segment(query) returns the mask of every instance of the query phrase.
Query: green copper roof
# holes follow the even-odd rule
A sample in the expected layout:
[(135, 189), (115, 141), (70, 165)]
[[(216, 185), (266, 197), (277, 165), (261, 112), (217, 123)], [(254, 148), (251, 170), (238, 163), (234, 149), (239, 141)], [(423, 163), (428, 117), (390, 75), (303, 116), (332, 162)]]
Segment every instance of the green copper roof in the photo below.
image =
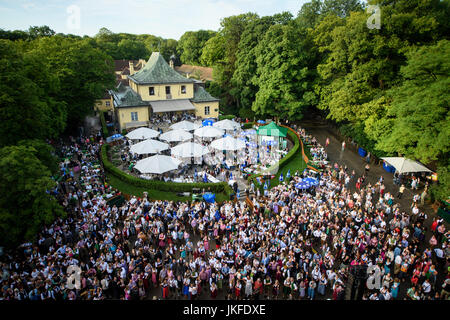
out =
[(119, 84), (118, 88), (117, 86), (117, 91), (112, 91), (110, 92), (113, 96), (115, 107), (122, 107), (143, 106), (147, 106), (150, 104), (147, 102), (143, 102), (140, 96), (140, 95), (133, 91), (130, 87)]
[(190, 83), (194, 81), (184, 77), (170, 67), (159, 52), (153, 52), (145, 66), (139, 71), (132, 75), (127, 77), (138, 84), (152, 84), (175, 83)]
[(287, 128), (281, 127), (277, 125), (276, 124), (275, 122), (271, 122), (270, 124), (258, 128), (257, 133), (258, 135), (269, 136), (277, 136), (286, 137), (287, 132)]
[(205, 102), (218, 101), (220, 100), (212, 96), (201, 86), (196, 86), (197, 88), (196, 87), (194, 94), (194, 98), (190, 100), (192, 101), (195, 102)]

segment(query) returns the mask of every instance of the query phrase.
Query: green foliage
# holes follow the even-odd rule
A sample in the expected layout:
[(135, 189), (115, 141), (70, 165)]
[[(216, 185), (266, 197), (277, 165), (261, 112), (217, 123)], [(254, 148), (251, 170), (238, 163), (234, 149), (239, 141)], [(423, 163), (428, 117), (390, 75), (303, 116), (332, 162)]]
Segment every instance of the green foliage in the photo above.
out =
[(58, 163), (59, 161), (58, 157), (55, 155), (55, 151), (52, 145), (42, 140), (34, 139), (25, 140), (19, 141), (17, 145), (26, 147), (33, 150), (34, 155), (41, 161), (41, 163), (47, 167), (52, 175), (58, 174), (59, 167)]
[(55, 182), (51, 178), (51, 173), (43, 163), (36, 157), (37, 150), (31, 147), (21, 146), (10, 146), (0, 149), (0, 178), (2, 182), (0, 185), (0, 214), (0, 245), (10, 247), (14, 246), (24, 241), (29, 241), (34, 239), (38, 231), (43, 225), (52, 223), (57, 216), (64, 216), (65, 213), (53, 197), (45, 191), (51, 191), (55, 186)]
[(227, 119), (230, 120), (234, 119), (236, 116), (234, 115), (219, 115), (219, 121)]
[(430, 191), (434, 199), (444, 201), (448, 201), (450, 198), (450, 165), (447, 159), (447, 165), (442, 166), (438, 168), (437, 172), (438, 178), (438, 184), (432, 186)]
[(177, 52), (179, 53), (181, 61), (186, 64), (193, 65), (201, 65), (202, 63), (201, 59), (202, 51), (204, 47), (206, 42), (215, 36), (216, 32), (208, 30), (200, 30), (198, 31), (188, 31), (183, 34), (178, 42), (177, 47)]
[(0, 92), (0, 116), (2, 123), (0, 130), (0, 146), (15, 144), (20, 140), (33, 138), (42, 139), (50, 137), (56, 137), (64, 130), (66, 114), (65, 104), (57, 100), (55, 96), (58, 89), (58, 79), (36, 61), (36, 57), (28, 57), (17, 43), (6, 40), (0, 40)]
[(181, 183), (158, 181), (140, 179), (126, 173), (115, 167), (108, 158), (108, 152), (109, 145), (106, 144), (101, 147), (101, 159), (105, 170), (124, 182), (139, 187), (145, 187), (152, 190), (172, 192), (192, 192), (192, 188), (198, 188), (208, 190), (209, 188), (211, 192), (221, 193), (224, 192), (229, 194), (230, 188), (226, 182), (216, 183)]
[(414, 48), (407, 54), (408, 60), (406, 65), (401, 68), (401, 74), (404, 79), (402, 85), (393, 88), (390, 93), (391, 99), (390, 107), (384, 116), (374, 122), (373, 128), (368, 127), (378, 138), (377, 148), (390, 152), (398, 152), (408, 157), (427, 163), (433, 160), (447, 160), (450, 147), (450, 97), (449, 93), (450, 83), (450, 60), (450, 41), (443, 40), (434, 45)]

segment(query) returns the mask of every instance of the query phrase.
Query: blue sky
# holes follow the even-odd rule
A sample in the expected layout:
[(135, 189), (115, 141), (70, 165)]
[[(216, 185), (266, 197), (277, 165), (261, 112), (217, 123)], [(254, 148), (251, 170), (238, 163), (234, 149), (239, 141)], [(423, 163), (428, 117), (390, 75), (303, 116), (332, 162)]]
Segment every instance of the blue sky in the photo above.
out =
[[(25, 30), (32, 25), (47, 25), (57, 32), (94, 36), (101, 27), (105, 27), (116, 33), (123, 32), (138, 34), (152, 34), (166, 38), (179, 39), (184, 32), (203, 29), (218, 30), (220, 26), (220, 20), (225, 17), (248, 12), (254, 12), (262, 16), (288, 11), (295, 16), (303, 4), (310, 0), (38, 0), (0, 0), (0, 28), (6, 30)], [(79, 9), (79, 20), (76, 13)]]

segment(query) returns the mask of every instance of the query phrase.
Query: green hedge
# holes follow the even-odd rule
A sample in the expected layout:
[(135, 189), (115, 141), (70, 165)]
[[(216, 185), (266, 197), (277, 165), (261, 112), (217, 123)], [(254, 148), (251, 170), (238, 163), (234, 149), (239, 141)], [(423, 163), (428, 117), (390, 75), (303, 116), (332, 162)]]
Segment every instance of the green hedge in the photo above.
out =
[(233, 192), (230, 186), (226, 182), (216, 183), (180, 183), (159, 181), (140, 179), (124, 172), (113, 165), (108, 158), (107, 154), (109, 146), (108, 144), (104, 144), (101, 149), (101, 159), (105, 170), (124, 182), (139, 187), (146, 187), (153, 190), (172, 192), (192, 192), (192, 188), (198, 188), (208, 190), (215, 193), (224, 193), (229, 195)]
[[(290, 130), (288, 130), (287, 133), (287, 138), (293, 142), (294, 143), (294, 147), (287, 153), (285, 157), (282, 158), (279, 162), (268, 169), (269, 172), (273, 169), (278, 165), (278, 170), (281, 170), (291, 159), (298, 151), (299, 153), (300, 146), (300, 142), (296, 134), (294, 133)], [(249, 183), (253, 182), (257, 188), (258, 184), (255, 178), (262, 176), (263, 174), (259, 173), (261, 174), (253, 174), (248, 176)]]
[(231, 120), (237, 117), (234, 115), (219, 115), (219, 121), (224, 120), (226, 119)]

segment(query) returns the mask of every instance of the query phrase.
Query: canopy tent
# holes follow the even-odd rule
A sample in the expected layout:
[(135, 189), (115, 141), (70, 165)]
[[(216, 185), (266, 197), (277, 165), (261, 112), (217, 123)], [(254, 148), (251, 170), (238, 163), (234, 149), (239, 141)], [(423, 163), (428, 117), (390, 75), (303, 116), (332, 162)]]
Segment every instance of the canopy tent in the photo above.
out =
[(205, 138), (213, 138), (223, 136), (224, 132), (224, 130), (210, 126), (206, 126), (197, 129), (194, 131), (194, 135)]
[(236, 130), (240, 129), (240, 124), (234, 121), (228, 119), (224, 119), (213, 124), (213, 128), (214, 127), (225, 130)]
[(126, 135), (127, 138), (132, 140), (143, 139), (151, 139), (157, 137), (159, 134), (159, 132), (149, 128), (141, 127), (139, 128), (134, 130), (130, 132)]
[(169, 145), (166, 143), (161, 142), (156, 140), (149, 139), (144, 141), (143, 141), (131, 146), (130, 148), (130, 152), (140, 154), (147, 154), (158, 153), (165, 150), (169, 149)]
[(179, 129), (183, 130), (190, 131), (194, 130), (200, 127), (200, 125), (194, 123), (186, 120), (183, 120), (183, 121), (173, 124), (170, 127), (170, 129), (175, 130), (179, 130)]
[(277, 125), (276, 124), (276, 123), (272, 121), (271, 123), (265, 126), (259, 127), (257, 131), (257, 134), (261, 136), (269, 136), (286, 137), (287, 133), (287, 128), (281, 127)]
[(424, 166), (420, 163), (416, 161), (404, 158), (405, 157), (383, 157), (385, 158), (380, 158), (382, 159), (392, 166), (401, 174), (405, 173), (422, 172), (432, 172), (432, 171)]
[(216, 149), (218, 150), (227, 151), (231, 151), (240, 150), (245, 148), (246, 144), (244, 141), (232, 138), (231, 136), (227, 136), (227, 137), (219, 139), (216, 140), (211, 143), (211, 147)]
[(210, 153), (209, 152), (208, 148), (196, 143), (191, 142), (187, 142), (187, 143), (180, 144), (176, 146), (171, 149), (171, 155), (174, 156), (178, 156), (183, 158), (194, 157), (200, 157), (208, 153)]
[(157, 155), (150, 157), (146, 158), (137, 162), (134, 168), (142, 173), (146, 173), (161, 174), (173, 170), (177, 169), (181, 161), (172, 157), (164, 155)]
[(160, 139), (165, 141), (172, 142), (184, 141), (187, 140), (192, 139), (193, 135), (190, 133), (182, 129), (178, 129), (176, 130), (172, 130), (164, 133), (160, 135)]

